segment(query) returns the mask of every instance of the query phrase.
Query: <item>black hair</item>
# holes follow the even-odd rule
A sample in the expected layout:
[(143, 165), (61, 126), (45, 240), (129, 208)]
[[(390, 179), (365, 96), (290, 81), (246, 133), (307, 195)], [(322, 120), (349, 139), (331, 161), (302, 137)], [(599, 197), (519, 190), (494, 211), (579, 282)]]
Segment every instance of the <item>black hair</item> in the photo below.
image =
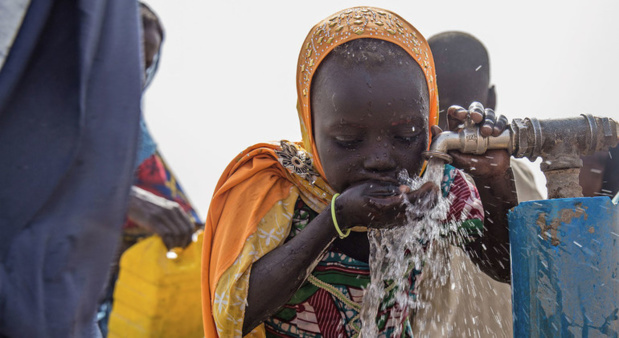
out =
[(330, 62), (336, 62), (345, 70), (350, 70), (361, 65), (367, 69), (373, 69), (387, 65), (401, 65), (419, 67), (413, 58), (401, 47), (393, 43), (384, 40), (368, 38), (361, 38), (346, 42), (335, 47), (323, 60), (314, 73), (310, 91), (314, 93), (314, 86), (319, 82), (314, 80), (319, 79), (324, 65)]
[(324, 58), (323, 63), (331, 59), (337, 59), (342, 66), (348, 69), (358, 65), (364, 65), (371, 68), (371, 67), (388, 63), (395, 64), (407, 64), (412, 63), (416, 64), (410, 55), (401, 47), (393, 43), (383, 40), (368, 38), (362, 38), (349, 41), (341, 45), (337, 46)]

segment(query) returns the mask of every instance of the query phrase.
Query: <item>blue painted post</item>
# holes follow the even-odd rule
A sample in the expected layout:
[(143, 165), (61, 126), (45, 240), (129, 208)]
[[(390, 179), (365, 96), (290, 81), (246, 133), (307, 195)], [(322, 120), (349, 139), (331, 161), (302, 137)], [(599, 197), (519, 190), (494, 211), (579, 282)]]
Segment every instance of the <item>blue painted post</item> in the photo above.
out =
[(619, 206), (612, 203), (608, 197), (589, 198), (572, 198), (525, 202), (514, 208), (509, 215), (512, 268), (512, 293), (515, 337), (619, 337)]

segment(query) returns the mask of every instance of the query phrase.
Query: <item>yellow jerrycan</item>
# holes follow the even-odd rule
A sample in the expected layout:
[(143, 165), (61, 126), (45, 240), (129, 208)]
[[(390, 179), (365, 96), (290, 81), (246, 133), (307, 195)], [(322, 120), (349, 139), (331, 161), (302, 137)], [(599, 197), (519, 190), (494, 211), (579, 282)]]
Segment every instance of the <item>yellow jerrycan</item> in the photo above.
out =
[(204, 337), (201, 310), (201, 263), (202, 235), (201, 231), (193, 236), (194, 241), (183, 250), (168, 251), (159, 236), (152, 236), (137, 243), (124, 252), (121, 258), (119, 276), (115, 286), (113, 307), (110, 316), (108, 337)]

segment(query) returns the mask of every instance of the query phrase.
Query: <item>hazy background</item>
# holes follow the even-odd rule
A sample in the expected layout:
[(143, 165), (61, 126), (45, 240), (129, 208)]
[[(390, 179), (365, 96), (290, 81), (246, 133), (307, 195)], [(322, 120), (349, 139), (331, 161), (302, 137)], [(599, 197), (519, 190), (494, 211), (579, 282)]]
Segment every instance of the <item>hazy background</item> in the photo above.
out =
[(166, 31), (159, 71), (145, 97), (144, 108), (147, 123), (164, 156), (182, 184), (203, 219), (216, 183), (222, 171), (233, 157), (248, 146), (258, 142), (283, 139), (300, 140), (296, 108), (295, 70), (298, 53), (305, 36), (314, 24), (338, 10), (359, 5), (369, 5), (393, 10), (410, 22), (426, 37), (447, 30), (465, 31), (478, 37), (487, 47), (491, 60), (491, 81), (496, 85), (498, 97), (497, 111), (510, 117), (561, 118), (586, 113), (619, 119), (619, 111), (615, 104), (619, 88), (619, 1), (481, 1), (380, 1), (364, 2), (337, 0), (292, 1), (249, 1), (145, 0), (159, 15)]

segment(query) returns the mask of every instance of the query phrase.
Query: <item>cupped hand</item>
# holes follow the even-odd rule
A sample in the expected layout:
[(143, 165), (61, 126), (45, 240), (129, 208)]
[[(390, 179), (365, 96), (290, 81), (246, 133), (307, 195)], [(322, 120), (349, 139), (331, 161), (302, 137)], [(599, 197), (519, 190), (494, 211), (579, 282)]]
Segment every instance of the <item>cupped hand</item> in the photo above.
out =
[(195, 225), (179, 204), (177, 203), (155, 195), (149, 192), (134, 186), (132, 190), (127, 214), (128, 218), (139, 226), (144, 228), (160, 236), (168, 250), (177, 247), (183, 248), (191, 243)]
[(502, 177), (510, 166), (510, 156), (507, 150), (501, 149), (487, 150), (485, 154), (479, 155), (464, 154), (457, 151), (453, 151), (449, 153), (452, 157), (454, 166), (465, 171), (474, 177), (482, 177), (489, 178)]
[(434, 183), (428, 182), (424, 184), (417, 190), (411, 190), (408, 186), (395, 183), (378, 181), (365, 181), (348, 188), (336, 199), (336, 215), (340, 229), (346, 229), (356, 226), (365, 226), (375, 228), (387, 228), (404, 225), (408, 220), (407, 215), (407, 207), (421, 211), (410, 215), (414, 218), (421, 218), (426, 210), (430, 210), (437, 202), (440, 190)]

